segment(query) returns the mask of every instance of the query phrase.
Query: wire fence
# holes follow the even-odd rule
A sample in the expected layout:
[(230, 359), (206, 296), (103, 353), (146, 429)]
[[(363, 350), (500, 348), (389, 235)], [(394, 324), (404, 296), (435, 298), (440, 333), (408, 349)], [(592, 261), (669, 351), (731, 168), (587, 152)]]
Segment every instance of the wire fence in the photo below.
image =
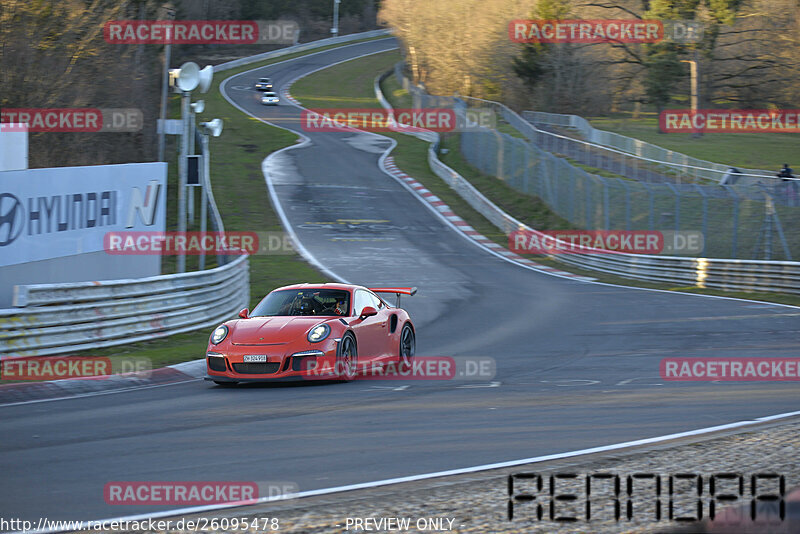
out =
[(651, 230), (700, 231), (704, 237), (704, 246), (698, 257), (777, 260), (791, 260), (800, 256), (800, 233), (795, 230), (800, 224), (800, 188), (798, 182), (780, 182), (722, 185), (706, 185), (694, 183), (651, 182), (595, 175), (548, 151), (553, 148), (536, 127), (502, 104), (483, 100), (429, 95), (409, 82), (398, 65), (395, 72), (399, 81), (412, 95), (414, 108), (453, 108), (460, 115), (469, 107), (491, 107), (511, 128), (512, 135), (488, 128), (471, 128), (459, 134), (461, 152), (466, 161), (485, 174), (497, 177), (516, 190), (540, 198), (556, 213), (577, 228), (589, 230)]
[[(612, 132), (597, 129), (581, 116), (529, 111), (523, 111), (521, 116), (541, 129), (553, 126), (578, 132), (584, 139), (576, 139), (566, 136), (550, 134), (544, 141), (550, 143), (555, 147), (553, 152), (581, 154), (590, 151), (595, 153), (601, 163), (606, 159), (616, 163), (618, 168), (634, 168), (637, 175), (642, 176), (648, 181), (652, 181), (646, 170), (654, 168), (673, 180), (698, 182), (707, 181), (719, 182), (726, 174), (730, 174), (731, 166), (702, 160), (633, 138)], [(731, 179), (743, 185), (748, 184), (768, 183), (774, 181), (775, 173), (761, 169), (737, 168), (738, 173), (733, 174)]]

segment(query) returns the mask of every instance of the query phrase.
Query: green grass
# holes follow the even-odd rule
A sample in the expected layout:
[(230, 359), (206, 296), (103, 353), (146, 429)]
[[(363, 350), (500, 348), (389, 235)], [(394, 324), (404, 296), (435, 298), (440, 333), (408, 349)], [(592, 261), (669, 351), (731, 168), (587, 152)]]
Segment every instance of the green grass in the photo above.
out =
[(381, 86), (381, 89), (384, 95), (394, 108), (399, 109), (406, 109), (411, 108), (413, 104), (411, 95), (403, 88), (394, 75), (391, 75), (384, 80)]
[(697, 158), (712, 162), (739, 167), (773, 170), (777, 173), (783, 163), (788, 163), (796, 168), (800, 165), (800, 153), (798, 149), (800, 142), (800, 134), (778, 133), (705, 133), (701, 138), (692, 138), (690, 133), (658, 133), (658, 118), (654, 116), (635, 119), (623, 117), (607, 118), (591, 118), (590, 123), (596, 128), (639, 139), (652, 144)]
[[(224, 128), (221, 136), (210, 140), (212, 188), (226, 231), (283, 231), (279, 219), (272, 208), (261, 169), (261, 163), (266, 156), (279, 149), (293, 144), (297, 138), (293, 133), (265, 124), (242, 113), (227, 102), (219, 91), (220, 82), (234, 75), (245, 71), (343, 45), (334, 45), (310, 51), (293, 54), (217, 73), (208, 95), (195, 94), (193, 100), (204, 99), (205, 111), (197, 117), (197, 123), (215, 118), (224, 119)], [(89, 351), (93, 355), (109, 357), (113, 360), (133, 357), (150, 359), (153, 368), (204, 357), (210, 328), (147, 341)], [(285, 255), (255, 255), (250, 257), (250, 278), (251, 308), (267, 293), (276, 287), (299, 282), (323, 282), (329, 279), (308, 264), (297, 254)], [(174, 230), (177, 226), (177, 136), (167, 136), (166, 154), (169, 161), (168, 175), (167, 230)], [(168, 117), (180, 118), (180, 98), (174, 94), (169, 101)], [(174, 256), (162, 257), (162, 273), (175, 272), (176, 260)], [(187, 272), (196, 269), (198, 257), (187, 256)], [(198, 204), (195, 227), (189, 226), (189, 230), (199, 229), (199, 194), (195, 194), (195, 200)], [(207, 257), (206, 268), (215, 266), (215, 257)]]
[(381, 107), (374, 94), (373, 83), (376, 75), (401, 59), (400, 52), (393, 50), (350, 61), (318, 72), (297, 81), (291, 88), (292, 95), (302, 103), (304, 107), (313, 108), (377, 108)]
[(496, 130), (500, 132), (511, 136), (520, 139), (527, 140), (527, 137), (509, 123), (502, 118), (499, 114), (496, 114)]
[(622, 179), (635, 182), (636, 180), (627, 177), (602, 169), (583, 164), (573, 159), (563, 155), (553, 153), (558, 157), (562, 158), (568, 162), (573, 166), (581, 169), (591, 174), (598, 176), (610, 178)]

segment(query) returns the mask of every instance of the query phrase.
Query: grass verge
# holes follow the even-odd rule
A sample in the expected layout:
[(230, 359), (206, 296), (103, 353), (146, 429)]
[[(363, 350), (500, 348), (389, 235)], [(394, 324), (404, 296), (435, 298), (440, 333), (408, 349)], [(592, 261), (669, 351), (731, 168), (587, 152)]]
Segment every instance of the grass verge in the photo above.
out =
[(591, 126), (637, 139), (697, 158), (712, 162), (741, 167), (772, 170), (778, 171), (783, 163), (788, 163), (796, 168), (799, 164), (797, 146), (800, 135), (788, 133), (705, 133), (701, 138), (693, 138), (687, 133), (669, 133), (663, 134), (658, 132), (658, 116), (633, 119), (629, 118), (616, 118), (599, 117), (590, 119)]

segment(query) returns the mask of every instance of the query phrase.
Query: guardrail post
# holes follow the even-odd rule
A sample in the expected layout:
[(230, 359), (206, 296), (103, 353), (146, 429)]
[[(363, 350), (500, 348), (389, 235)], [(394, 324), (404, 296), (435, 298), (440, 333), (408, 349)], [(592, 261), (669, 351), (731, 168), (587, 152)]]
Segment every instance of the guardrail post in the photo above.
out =
[(576, 187), (577, 183), (577, 179), (574, 172), (573, 168), (570, 173), (571, 185), (570, 189), (569, 202), (569, 212), (570, 214), (569, 219), (572, 223), (575, 219), (575, 197), (577, 193), (577, 189)]
[(732, 217), (733, 221), (732, 229), (731, 258), (737, 258), (738, 223), (739, 213), (739, 197), (733, 188), (727, 185), (722, 185), (729, 194), (733, 200), (734, 204)]
[(621, 180), (620, 182), (623, 186), (625, 190), (625, 210), (626, 230), (631, 230), (631, 206), (630, 189), (629, 185), (627, 185), (625, 180)]
[(519, 178), (520, 190), (526, 193), (530, 193), (527, 174), (527, 170), (529, 163), (528, 144), (528, 140), (521, 140), (519, 144), (520, 156), (520, 160), (519, 165), (520, 169), (519, 174)]
[(525, 152), (524, 141), (515, 139), (514, 148), (514, 157), (512, 161), (512, 166), (513, 180), (516, 185), (514, 186), (519, 190), (524, 191), (522, 184), (523, 180), (521, 174), (524, 167)]
[(587, 173), (583, 173), (582, 176), (585, 186), (585, 196), (586, 204), (585, 208), (586, 216), (586, 220), (585, 229), (589, 230), (593, 228), (593, 218), (591, 212), (592, 204), (591, 200), (593, 195), (592, 190), (594, 186), (594, 183), (590, 181)]
[(643, 182), (639, 182), (648, 190), (649, 204), (649, 217), (648, 222), (649, 230), (652, 231), (654, 230), (654, 211), (655, 207), (654, 202), (655, 194), (653, 188), (650, 184)]
[(708, 213), (708, 196), (698, 184), (693, 184), (699, 193), (702, 197), (702, 204), (703, 208), (702, 217), (703, 249), (701, 253), (702, 256), (706, 256), (707, 241), (706, 238), (708, 231), (707, 219)]
[(604, 230), (610, 230), (610, 212), (609, 191), (608, 182), (600, 176), (596, 176), (601, 182), (603, 186), (604, 217)]
[(675, 229), (676, 231), (680, 230), (680, 211), (681, 205), (680, 198), (680, 194), (676, 187), (672, 184), (668, 182), (664, 183), (672, 190), (675, 197), (675, 210), (674, 214), (675, 222)]

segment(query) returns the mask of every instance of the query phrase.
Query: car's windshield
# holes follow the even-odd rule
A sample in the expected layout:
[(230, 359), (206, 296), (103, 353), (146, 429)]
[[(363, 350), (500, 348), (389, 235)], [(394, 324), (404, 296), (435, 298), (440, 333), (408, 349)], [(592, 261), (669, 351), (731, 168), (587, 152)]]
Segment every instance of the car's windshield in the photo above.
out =
[(264, 97), (274, 97), (277, 95), (273, 92), (268, 92), (263, 94)]
[(316, 288), (274, 291), (268, 295), (255, 307), (250, 316), (348, 316), (350, 300), (350, 293), (345, 290), (340, 290)]
[(259, 81), (263, 83), (268, 83), (270, 81), (269, 78), (261, 78)]

